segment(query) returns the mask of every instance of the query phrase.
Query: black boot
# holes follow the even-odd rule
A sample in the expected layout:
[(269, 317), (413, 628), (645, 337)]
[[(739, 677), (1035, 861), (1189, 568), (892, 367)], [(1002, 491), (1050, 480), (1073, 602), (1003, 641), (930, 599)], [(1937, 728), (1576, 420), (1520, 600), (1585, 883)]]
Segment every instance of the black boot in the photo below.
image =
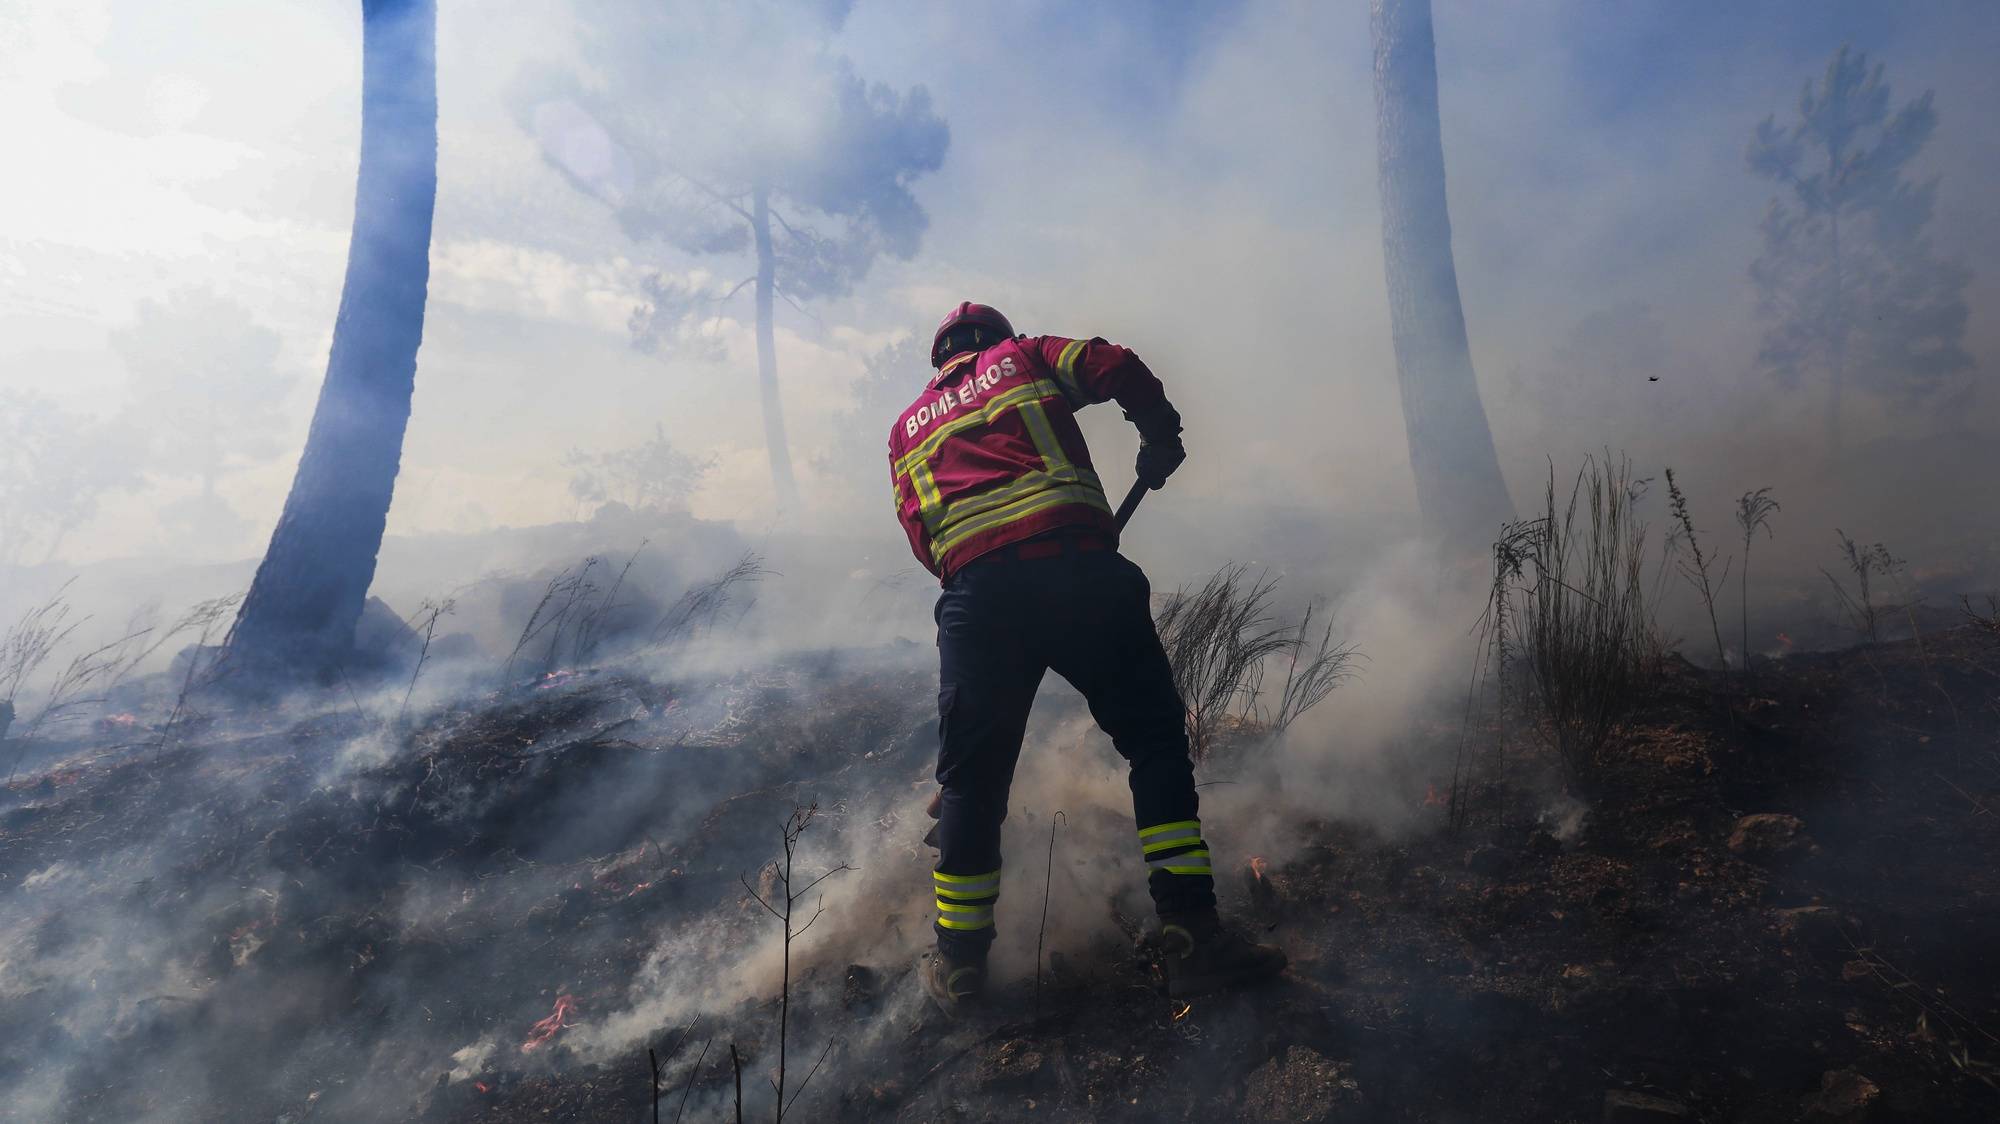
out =
[(935, 951), (924, 954), (919, 960), (917, 974), (926, 992), (947, 1017), (958, 1018), (970, 1007), (976, 1005), (985, 985), (986, 967), (984, 959), (970, 961), (953, 959), (942, 952)]
[(1288, 962), (1282, 949), (1255, 943), (1234, 929), (1223, 925), (1214, 913), (1191, 916), (1163, 916), (1158, 947), (1170, 997), (1183, 999), (1264, 979), (1281, 973)]

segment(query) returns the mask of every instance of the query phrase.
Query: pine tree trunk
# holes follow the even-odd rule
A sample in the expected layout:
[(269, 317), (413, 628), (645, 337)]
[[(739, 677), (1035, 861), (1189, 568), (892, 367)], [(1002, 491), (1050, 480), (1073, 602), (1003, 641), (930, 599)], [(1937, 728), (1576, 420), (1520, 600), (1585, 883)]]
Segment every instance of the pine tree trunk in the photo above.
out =
[(1846, 309), (1840, 231), (1840, 213), (1837, 205), (1830, 213), (1831, 268), (1833, 291), (1833, 342), (1830, 359), (1827, 411), (1825, 427), (1829, 463), (1837, 467), (1843, 455), (1843, 393), (1847, 376), (1846, 354), (1850, 320)]
[(1373, 0), (1371, 13), (1378, 120), (1378, 167), (1386, 277), (1399, 384), (1411, 462), (1424, 526), (1431, 538), (1456, 550), (1478, 550), (1490, 540), (1498, 522), (1514, 517), (1473, 371), (1452, 250), (1446, 195), (1433, 30), (1429, 0)]
[(789, 454), (776, 368), (773, 318), (773, 304), (775, 293), (775, 268), (767, 189), (760, 186), (753, 192), (753, 225), (758, 265), (755, 293), (759, 382), (765, 435), (777, 502), (780, 510), (792, 510), (798, 505), (799, 496)]
[(250, 677), (324, 675), (347, 659), (381, 544), (409, 416), (427, 292), (429, 248), (436, 188), (437, 118), (435, 60), (436, 0), (363, 0), (362, 139), (348, 264), (326, 375), (290, 493), (229, 639), (232, 665)]

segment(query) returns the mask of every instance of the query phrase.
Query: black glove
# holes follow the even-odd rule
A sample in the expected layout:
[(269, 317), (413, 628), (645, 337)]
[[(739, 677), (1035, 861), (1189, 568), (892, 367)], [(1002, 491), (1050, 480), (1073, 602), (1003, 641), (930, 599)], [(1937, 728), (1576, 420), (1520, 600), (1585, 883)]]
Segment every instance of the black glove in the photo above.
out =
[(1128, 412), (1126, 416), (1138, 429), (1141, 441), (1136, 462), (1136, 475), (1149, 489), (1158, 490), (1187, 457), (1180, 437), (1181, 429), (1180, 414), (1168, 403), (1164, 401), (1157, 406), (1138, 414)]

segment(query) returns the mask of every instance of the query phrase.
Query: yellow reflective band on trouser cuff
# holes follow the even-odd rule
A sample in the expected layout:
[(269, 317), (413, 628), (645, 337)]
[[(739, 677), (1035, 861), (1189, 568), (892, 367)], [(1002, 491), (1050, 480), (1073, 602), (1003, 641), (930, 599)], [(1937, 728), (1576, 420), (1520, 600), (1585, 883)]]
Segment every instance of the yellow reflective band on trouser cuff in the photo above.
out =
[(1138, 834), (1142, 841), (1149, 841), (1162, 833), (1183, 828), (1199, 828), (1199, 819), (1191, 819), (1182, 821), (1175, 821), (1139, 828)]
[(965, 930), (985, 928), (993, 925), (993, 905), (974, 906), (958, 905), (939, 900), (938, 905), (939, 914), (936, 922), (943, 928)]
[(1001, 871), (972, 875), (955, 875), (934, 871), (934, 884), (940, 893), (950, 893), (956, 896), (967, 897), (997, 893)]
[(1191, 825), (1184, 827), (1177, 827), (1160, 833), (1142, 843), (1142, 852), (1149, 856), (1157, 852), (1183, 846), (1202, 843), (1199, 825)]
[(1208, 850), (1203, 849), (1152, 858), (1148, 863), (1150, 868), (1176, 874), (1208, 874), (1213, 873), (1209, 864), (1210, 854)]

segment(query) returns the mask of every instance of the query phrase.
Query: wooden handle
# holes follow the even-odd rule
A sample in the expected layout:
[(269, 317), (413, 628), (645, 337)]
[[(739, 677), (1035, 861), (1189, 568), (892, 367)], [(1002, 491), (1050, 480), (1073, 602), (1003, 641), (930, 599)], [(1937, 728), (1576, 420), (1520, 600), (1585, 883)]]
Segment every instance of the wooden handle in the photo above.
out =
[(1115, 515), (1116, 528), (1122, 532), (1148, 490), (1143, 480), (1136, 480), (1120, 504)]

